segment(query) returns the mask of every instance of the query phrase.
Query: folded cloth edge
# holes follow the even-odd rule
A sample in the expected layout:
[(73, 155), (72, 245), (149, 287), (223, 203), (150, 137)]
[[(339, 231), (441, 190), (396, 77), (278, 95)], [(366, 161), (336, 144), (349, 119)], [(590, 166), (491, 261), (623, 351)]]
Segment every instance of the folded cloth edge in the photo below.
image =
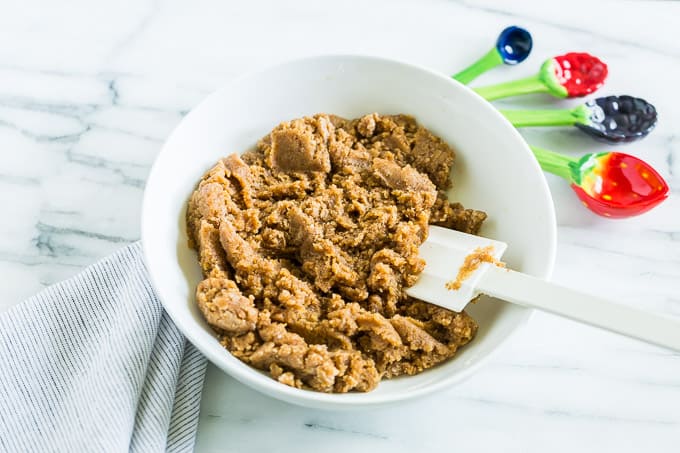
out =
[(136, 242), (93, 264), (72, 278), (48, 287), (0, 315), (0, 409), (0, 451), (191, 451), (194, 445), (206, 359), (184, 338), (165, 312), (153, 290), (144, 262), (141, 244)]

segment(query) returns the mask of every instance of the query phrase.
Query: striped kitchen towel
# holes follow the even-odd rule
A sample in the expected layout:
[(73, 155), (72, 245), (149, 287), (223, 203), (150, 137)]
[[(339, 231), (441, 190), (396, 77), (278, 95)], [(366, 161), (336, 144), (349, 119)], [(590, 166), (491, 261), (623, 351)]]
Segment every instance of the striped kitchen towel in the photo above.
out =
[(142, 256), (141, 243), (135, 243), (100, 261), (76, 276), (46, 289), (0, 316), (0, 452), (125, 452), (192, 451), (197, 425), (200, 399), (206, 363), (205, 359), (181, 334), (164, 311), (150, 284)]

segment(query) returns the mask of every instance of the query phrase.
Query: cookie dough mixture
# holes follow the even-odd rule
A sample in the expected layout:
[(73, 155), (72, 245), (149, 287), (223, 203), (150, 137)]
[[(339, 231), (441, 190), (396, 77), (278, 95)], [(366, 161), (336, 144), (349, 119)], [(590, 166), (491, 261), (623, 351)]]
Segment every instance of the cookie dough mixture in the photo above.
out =
[(418, 373), (449, 358), (474, 337), (478, 326), (468, 314), (451, 311), (405, 296), (405, 288), (415, 283), (425, 264), (418, 254), (419, 245), (426, 239), (429, 223), (476, 234), (487, 214), (448, 201), (445, 195), (454, 154), (449, 146), (410, 117), (372, 114), (351, 121), (325, 113), (281, 123), (259, 142), (255, 150), (221, 159), (200, 181), (188, 204), (187, 222), (191, 246), (197, 248), (204, 278), (195, 290), (199, 308), (231, 354), (284, 384), (326, 392), (370, 391), (384, 378)]

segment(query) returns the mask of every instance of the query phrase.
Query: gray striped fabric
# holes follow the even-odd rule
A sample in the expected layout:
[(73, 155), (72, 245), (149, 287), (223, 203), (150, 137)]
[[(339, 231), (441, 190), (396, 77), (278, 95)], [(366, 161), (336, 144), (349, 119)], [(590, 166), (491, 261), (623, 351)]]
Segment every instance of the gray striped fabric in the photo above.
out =
[(46, 289), (0, 316), (0, 452), (156, 452), (160, 451), (183, 452), (192, 450), (197, 426), (200, 399), (206, 363), (204, 358), (180, 333), (163, 310), (151, 287), (143, 261), (140, 243), (135, 243), (90, 267), (75, 277)]

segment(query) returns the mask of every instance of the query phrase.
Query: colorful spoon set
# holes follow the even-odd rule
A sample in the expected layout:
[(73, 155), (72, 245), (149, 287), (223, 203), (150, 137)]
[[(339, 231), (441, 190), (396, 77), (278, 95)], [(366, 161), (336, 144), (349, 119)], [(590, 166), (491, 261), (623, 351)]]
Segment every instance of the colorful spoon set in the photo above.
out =
[[(625, 218), (641, 214), (653, 208), (667, 198), (669, 187), (660, 175), (648, 164), (634, 156), (617, 152), (591, 153), (576, 159), (536, 147), (531, 148), (543, 170), (557, 175), (567, 180), (584, 205), (596, 214), (611, 218)], [(657, 112), (653, 105), (640, 98), (624, 95), (600, 97), (568, 110), (501, 110), (502, 114), (516, 127), (540, 126), (574, 126), (599, 141), (615, 144), (632, 142), (648, 135), (657, 124)], [(537, 75), (504, 83), (473, 89), (488, 101), (507, 97), (532, 93), (546, 93), (559, 98), (583, 97), (592, 93), (603, 85), (608, 73), (607, 65), (598, 58), (588, 54), (572, 52), (545, 60)], [(517, 64), (527, 59), (532, 47), (532, 39), (529, 32), (519, 27), (511, 26), (502, 31), (494, 48), (473, 64), (452, 77), (465, 85), (485, 72), (501, 64)]]

